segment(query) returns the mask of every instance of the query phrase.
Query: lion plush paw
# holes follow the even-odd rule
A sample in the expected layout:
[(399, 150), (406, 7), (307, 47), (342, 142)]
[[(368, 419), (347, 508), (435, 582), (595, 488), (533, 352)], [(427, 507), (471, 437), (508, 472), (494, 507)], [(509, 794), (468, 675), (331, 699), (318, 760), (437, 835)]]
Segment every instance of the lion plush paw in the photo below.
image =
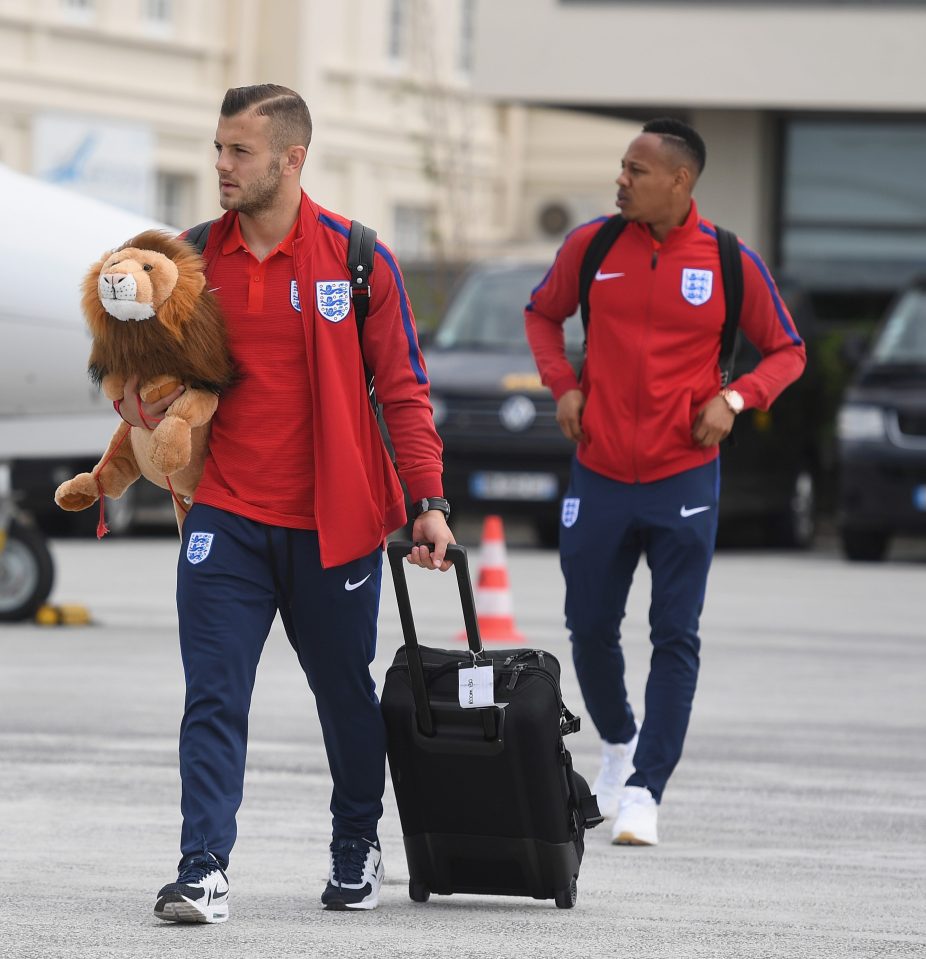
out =
[(167, 477), (190, 463), (191, 452), (191, 429), (189, 423), (179, 417), (168, 415), (150, 435), (150, 460), (153, 467)]
[(183, 384), (175, 376), (159, 375), (143, 384), (139, 389), (139, 394), (143, 402), (148, 403), (153, 403), (163, 398), (173, 392)]
[(65, 510), (72, 511), (79, 511), (87, 508), (98, 500), (98, 487), (92, 474), (84, 472), (63, 483), (57, 488), (54, 498), (58, 506)]

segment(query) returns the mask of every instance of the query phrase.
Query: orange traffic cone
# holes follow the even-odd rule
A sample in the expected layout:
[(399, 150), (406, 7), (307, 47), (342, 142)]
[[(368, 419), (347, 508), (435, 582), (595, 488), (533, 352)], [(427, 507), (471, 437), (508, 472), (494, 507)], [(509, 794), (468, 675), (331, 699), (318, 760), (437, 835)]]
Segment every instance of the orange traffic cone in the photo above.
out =
[[(515, 627), (507, 567), (507, 559), (503, 523), (500, 516), (490, 515), (485, 518), (482, 537), (479, 574), (475, 596), (477, 617), (482, 640), (490, 642), (524, 643), (524, 637)], [(467, 639), (464, 632), (460, 638)]]

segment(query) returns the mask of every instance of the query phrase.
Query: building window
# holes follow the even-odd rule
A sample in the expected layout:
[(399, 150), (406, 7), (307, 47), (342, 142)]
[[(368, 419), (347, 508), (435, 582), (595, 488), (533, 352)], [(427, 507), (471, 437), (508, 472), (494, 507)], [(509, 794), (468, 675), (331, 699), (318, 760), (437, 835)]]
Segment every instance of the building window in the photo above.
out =
[(890, 289), (907, 281), (926, 263), (926, 182), (922, 175), (926, 146), (926, 123), (878, 120), (796, 120), (787, 123), (784, 155), (781, 244), (781, 260), (785, 271), (817, 289), (877, 288)]
[(395, 207), (394, 216), (394, 245), (396, 253), (408, 262), (428, 260), (433, 252), (433, 238), (434, 212), (430, 207), (400, 204)]
[(460, 17), (460, 30), (458, 54), (458, 68), (465, 74), (471, 74), (473, 66), (475, 18), (475, 0), (460, 0), (461, 4)]
[(154, 215), (160, 222), (179, 229), (185, 229), (192, 224), (193, 198), (195, 182), (192, 176), (170, 172), (160, 171), (156, 175), (155, 208)]
[(66, 18), (73, 23), (91, 23), (95, 18), (95, 0), (59, 0), (60, 6)]
[(172, 0), (142, 0), (142, 21), (149, 33), (154, 33), (160, 35), (170, 34), (173, 23), (173, 5)]
[(389, 18), (387, 34), (388, 38), (388, 56), (394, 60), (402, 60), (406, 58), (408, 49), (409, 20), (408, 15), (408, 0), (389, 0)]

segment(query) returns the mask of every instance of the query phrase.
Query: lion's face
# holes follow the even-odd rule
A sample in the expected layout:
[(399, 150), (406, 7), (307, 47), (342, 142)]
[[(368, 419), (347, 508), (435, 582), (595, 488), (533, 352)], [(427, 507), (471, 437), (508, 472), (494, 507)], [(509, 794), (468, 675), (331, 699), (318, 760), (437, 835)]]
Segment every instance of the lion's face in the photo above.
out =
[(87, 270), (82, 287), (82, 308), (94, 341), (88, 366), (92, 379), (98, 383), (110, 373), (122, 376), (138, 375), (141, 381), (168, 375), (187, 383), (218, 391), (232, 381), (233, 373), (222, 316), (214, 296), (207, 291), (203, 261), (194, 248), (182, 240), (162, 231), (148, 230), (128, 240), (122, 248), (105, 254)]
[(151, 318), (159, 307), (169, 298), (177, 284), (179, 273), (177, 265), (166, 256), (153, 250), (128, 247), (112, 254), (105, 260), (99, 274), (98, 291), (102, 306), (110, 315), (121, 321), (141, 321)]

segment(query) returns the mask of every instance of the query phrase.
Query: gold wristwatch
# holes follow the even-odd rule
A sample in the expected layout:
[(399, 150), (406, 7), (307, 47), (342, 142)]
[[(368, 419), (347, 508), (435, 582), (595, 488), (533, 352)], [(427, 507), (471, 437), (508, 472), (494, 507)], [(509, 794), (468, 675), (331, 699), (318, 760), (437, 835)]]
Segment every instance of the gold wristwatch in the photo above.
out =
[(743, 411), (745, 404), (743, 397), (738, 391), (725, 388), (720, 391), (720, 396), (723, 398), (731, 412), (737, 415)]

